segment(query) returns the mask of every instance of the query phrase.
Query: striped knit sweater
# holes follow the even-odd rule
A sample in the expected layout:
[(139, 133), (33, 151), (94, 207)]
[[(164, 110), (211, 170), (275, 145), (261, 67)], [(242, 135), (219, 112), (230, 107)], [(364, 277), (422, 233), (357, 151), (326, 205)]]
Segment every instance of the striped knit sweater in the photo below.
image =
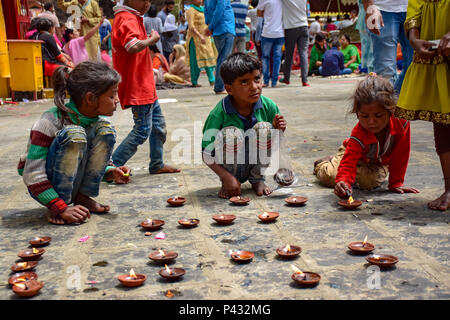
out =
[[(48, 179), (46, 172), (46, 161), (49, 148), (53, 141), (58, 131), (62, 129), (64, 125), (73, 124), (69, 120), (65, 120), (63, 125), (61, 121), (61, 115), (57, 107), (53, 107), (44, 113), (38, 121), (33, 125), (27, 147), (27, 152), (21, 156), (18, 166), (18, 171), (29, 191), (40, 203), (44, 205), (53, 212), (57, 214), (64, 212), (68, 206), (59, 196)], [(85, 127), (96, 120), (84, 117), (89, 121), (87, 123), (82, 121), (79, 125)], [(113, 166), (110, 160), (106, 168), (105, 173)], [(67, 106), (73, 110), (74, 105), (72, 100)], [(106, 121), (104, 118), (102, 121)]]

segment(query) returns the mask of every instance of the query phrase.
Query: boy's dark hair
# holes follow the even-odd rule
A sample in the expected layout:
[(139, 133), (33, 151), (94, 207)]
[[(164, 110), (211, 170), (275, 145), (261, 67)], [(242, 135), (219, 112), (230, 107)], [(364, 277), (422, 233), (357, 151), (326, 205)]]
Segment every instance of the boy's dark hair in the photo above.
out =
[(262, 65), (260, 61), (256, 58), (250, 55), (242, 53), (234, 53), (224, 60), (220, 68), (220, 74), (225, 84), (231, 85), (235, 79), (253, 71), (262, 69)]
[(155, 5), (151, 5), (148, 11), (148, 13), (149, 17), (153, 18), (157, 16), (158, 11), (156, 6)]
[(349, 113), (358, 113), (362, 105), (376, 103), (387, 110), (392, 114), (394, 113), (397, 101), (395, 93), (394, 88), (390, 81), (378, 76), (371, 74), (358, 83), (358, 84), (354, 94), (352, 95), (353, 101), (353, 106)]
[(58, 67), (55, 71), (52, 78), (54, 90), (54, 102), (61, 112), (63, 116), (61, 121), (64, 121), (64, 117), (66, 113), (73, 113), (65, 105), (66, 90), (78, 108), (81, 104), (83, 99), (88, 92), (91, 92), (97, 98), (103, 94), (113, 86), (118, 84), (121, 80), (120, 74), (105, 63), (101, 62), (86, 61), (79, 64), (72, 70), (68, 67)]
[(337, 18), (337, 22), (338, 21), (341, 19), (341, 15), (338, 14), (336, 18)]
[(327, 38), (325, 36), (323, 33), (320, 32), (316, 34), (315, 39), (316, 42), (319, 42)]
[(44, 10), (48, 11), (52, 8), (54, 7), (53, 3), (49, 2), (46, 2), (44, 5)]
[(44, 18), (40, 18), (37, 22), (36, 27), (39, 32), (44, 31), (45, 31), (49, 32), (50, 30), (54, 25), (52, 21), (48, 19)]
[(258, 6), (259, 0), (253, 0), (251, 1), (251, 5), (254, 9), (255, 8)]
[(340, 47), (340, 43), (338, 39), (334, 39), (336, 40), (333, 40), (331, 44), (333, 48), (334, 47), (335, 47), (339, 49)]
[(64, 33), (63, 36), (65, 42), (67, 43), (71, 40), (70, 35), (73, 34), (74, 30), (70, 28), (67, 28)]
[(315, 15), (315, 21), (319, 21), (321, 17), (317, 15), (316, 17)]
[(350, 19), (350, 15), (346, 13), (345, 15), (344, 13), (344, 19)]
[(164, 4), (167, 6), (168, 5), (173, 4), (174, 6), (175, 2), (174, 0), (165, 0)]
[(327, 23), (330, 24), (332, 23), (332, 18), (328, 16), (327, 19)]

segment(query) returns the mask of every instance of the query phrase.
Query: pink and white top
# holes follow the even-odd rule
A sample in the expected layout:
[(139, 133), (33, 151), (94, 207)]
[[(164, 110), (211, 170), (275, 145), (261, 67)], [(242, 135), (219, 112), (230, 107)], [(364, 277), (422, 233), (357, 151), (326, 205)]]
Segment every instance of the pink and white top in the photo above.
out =
[(73, 39), (68, 43), (65, 45), (64, 50), (72, 59), (75, 66), (76, 65), (84, 61), (90, 60), (89, 59), (89, 58), (87, 50), (86, 50), (84, 37), (80, 37)]

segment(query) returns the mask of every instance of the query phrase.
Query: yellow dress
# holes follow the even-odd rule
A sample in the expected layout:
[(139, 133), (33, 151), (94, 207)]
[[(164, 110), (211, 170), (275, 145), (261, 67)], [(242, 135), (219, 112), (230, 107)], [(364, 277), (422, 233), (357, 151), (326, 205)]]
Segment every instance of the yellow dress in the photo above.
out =
[[(58, 6), (66, 12), (70, 6), (78, 6), (81, 10), (81, 14), (87, 18), (88, 22), (81, 24), (81, 35), (84, 36), (101, 21), (102, 15), (98, 2), (98, 0), (88, 0), (83, 6), (76, 0), (65, 1), (63, 0), (58, 0)], [(98, 61), (100, 57), (99, 54), (100, 41), (100, 37), (99, 32), (96, 32), (85, 44), (88, 55), (91, 61)], [(69, 10), (69, 13), (74, 13)]]
[[(200, 34), (204, 35), (204, 33), (207, 28), (205, 21), (204, 13), (200, 12), (192, 7), (186, 11), (186, 15), (187, 21), (189, 26), (186, 38), (186, 50), (188, 54), (189, 52), (189, 45), (192, 38), (195, 45), (197, 60), (198, 68), (211, 67), (216, 67), (217, 50), (215, 46), (211, 41), (211, 37), (205, 37), (206, 43), (202, 44), (200, 40), (193, 31), (195, 28)], [(186, 55), (186, 63), (189, 67), (189, 54)]]
[[(436, 55), (434, 58), (428, 60), (422, 59), (414, 52), (413, 60), (406, 74), (400, 94), (396, 111), (397, 117), (409, 120), (424, 120), (444, 124), (450, 124), (450, 57), (441, 57)], [(450, 31), (450, 0), (409, 0), (407, 12), (407, 17), (404, 25), (407, 35), (412, 27), (416, 27), (420, 29), (420, 39), (425, 40), (439, 40)]]

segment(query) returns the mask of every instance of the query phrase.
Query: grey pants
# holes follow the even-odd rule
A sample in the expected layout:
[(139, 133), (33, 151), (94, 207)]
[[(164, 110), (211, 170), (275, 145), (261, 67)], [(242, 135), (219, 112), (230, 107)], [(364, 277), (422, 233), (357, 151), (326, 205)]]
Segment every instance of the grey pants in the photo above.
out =
[(307, 79), (309, 66), (308, 65), (308, 30), (306, 25), (302, 27), (295, 28), (289, 29), (285, 29), (285, 49), (284, 72), (284, 77), (285, 81), (289, 81), (292, 65), (294, 51), (296, 44), (299, 54), (300, 58), (301, 70), (301, 74), (302, 82), (306, 83)]

